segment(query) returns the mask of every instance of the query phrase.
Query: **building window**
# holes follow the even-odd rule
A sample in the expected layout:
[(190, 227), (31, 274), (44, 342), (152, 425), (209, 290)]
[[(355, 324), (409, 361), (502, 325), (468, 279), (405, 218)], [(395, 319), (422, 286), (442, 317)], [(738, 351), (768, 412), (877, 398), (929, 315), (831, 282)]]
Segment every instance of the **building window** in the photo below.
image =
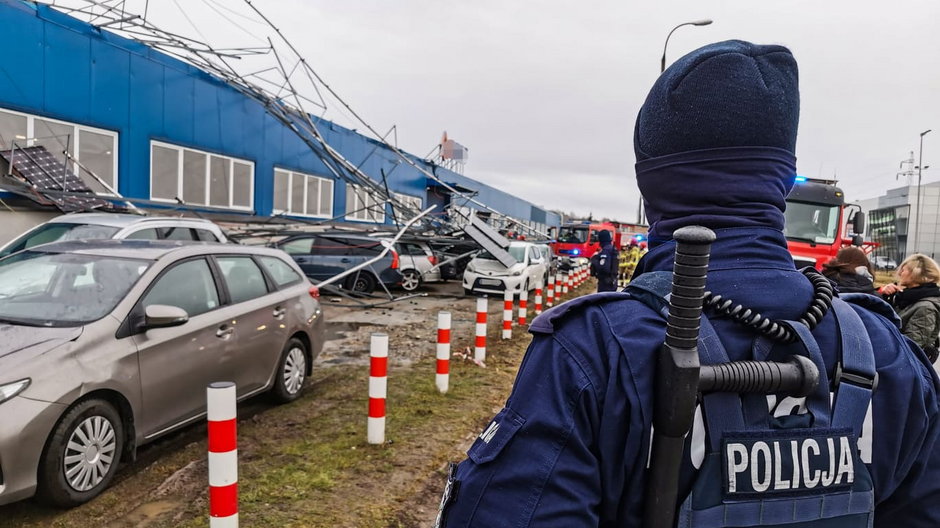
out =
[(177, 197), (189, 205), (198, 205), (232, 209), (251, 210), (254, 196), (253, 180), (254, 164), (250, 161), (213, 154), (160, 142), (151, 141), (151, 199), (161, 201), (176, 201)]
[(404, 221), (408, 220), (423, 210), (423, 201), (420, 197), (399, 193), (392, 192), (392, 197), (399, 203), (403, 205), (400, 207), (393, 205), (393, 209), (398, 221)]
[(273, 208), (275, 214), (285, 214), (305, 216), (324, 217), (328, 218), (333, 216), (333, 180), (297, 172), (280, 169), (274, 169), (274, 199)]
[(384, 223), (385, 219), (385, 201), (378, 196), (361, 186), (353, 184), (346, 184), (346, 219), (351, 220), (356, 220), (373, 222), (378, 223)]
[(110, 131), (3, 109), (0, 109), (0, 149), (12, 149), (15, 145), (20, 147), (43, 146), (61, 163), (77, 176), (93, 191), (100, 194), (113, 194), (117, 189), (117, 158), (118, 134)]

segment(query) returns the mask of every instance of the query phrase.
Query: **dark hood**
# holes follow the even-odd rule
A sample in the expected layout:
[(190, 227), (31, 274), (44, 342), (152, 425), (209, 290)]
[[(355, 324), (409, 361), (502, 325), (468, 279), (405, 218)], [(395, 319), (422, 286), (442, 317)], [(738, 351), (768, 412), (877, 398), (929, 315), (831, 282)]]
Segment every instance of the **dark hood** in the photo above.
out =
[(732, 147), (685, 152), (647, 159), (636, 164), (636, 175), (639, 188), (643, 196), (650, 227), (649, 240), (652, 247), (671, 239), (673, 232), (683, 226), (699, 225), (714, 229), (742, 227), (767, 227), (782, 231), (784, 224), (785, 199), (796, 180), (795, 156), (786, 150), (772, 147)]
[(78, 338), (83, 331), (83, 327), (40, 327), (5, 324), (0, 324), (0, 358), (13, 354), (29, 350), (36, 353), (42, 353), (52, 349), (64, 343)]

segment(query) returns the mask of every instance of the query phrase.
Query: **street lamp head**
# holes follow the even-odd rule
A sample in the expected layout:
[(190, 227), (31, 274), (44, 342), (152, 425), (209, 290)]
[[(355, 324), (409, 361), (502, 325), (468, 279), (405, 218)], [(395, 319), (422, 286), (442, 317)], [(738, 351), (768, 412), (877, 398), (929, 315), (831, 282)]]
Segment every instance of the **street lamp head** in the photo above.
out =
[(920, 134), (921, 138), (922, 137), (929, 133), (933, 129), (928, 129)]
[(699, 26), (703, 26), (712, 24), (714, 22), (710, 19), (702, 19), (704, 20), (700, 20), (692, 22), (691, 23), (692, 25)]

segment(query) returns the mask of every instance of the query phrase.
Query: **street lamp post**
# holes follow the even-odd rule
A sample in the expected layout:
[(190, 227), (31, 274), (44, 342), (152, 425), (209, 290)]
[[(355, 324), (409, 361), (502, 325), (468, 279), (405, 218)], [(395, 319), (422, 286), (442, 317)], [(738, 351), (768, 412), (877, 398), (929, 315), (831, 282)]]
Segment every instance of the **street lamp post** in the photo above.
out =
[(690, 25), (699, 26), (703, 26), (711, 24), (713, 22), (710, 18), (701, 20), (683, 23), (676, 26), (669, 32), (665, 41), (663, 54), (661, 60), (661, 73), (665, 70), (666, 58), (666, 48), (668, 44), (669, 39), (674, 31), (680, 27)]
[(929, 129), (919, 134), (920, 136), (919, 159), (917, 170), (918, 172), (917, 200), (917, 204), (915, 224), (914, 249), (915, 253), (918, 250), (916, 245), (920, 242), (919, 237), (921, 214), (921, 204), (922, 200), (921, 191), (921, 181), (923, 166), (923, 140), (925, 135), (932, 131)]

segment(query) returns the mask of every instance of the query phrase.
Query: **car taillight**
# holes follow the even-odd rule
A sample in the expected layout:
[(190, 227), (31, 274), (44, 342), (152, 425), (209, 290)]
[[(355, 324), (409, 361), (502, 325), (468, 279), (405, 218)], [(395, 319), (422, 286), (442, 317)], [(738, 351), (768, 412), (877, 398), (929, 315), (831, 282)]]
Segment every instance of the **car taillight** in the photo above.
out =
[(436, 266), (438, 262), (438, 260), (436, 256), (432, 255), (427, 257), (432, 266)]
[(391, 269), (398, 269), (399, 267), (399, 256), (398, 254), (395, 250), (391, 250), (392, 256), (393, 258), (391, 266)]
[(319, 299), (320, 297), (320, 291), (317, 285), (312, 285), (309, 289), (308, 291), (311, 297), (315, 299)]

